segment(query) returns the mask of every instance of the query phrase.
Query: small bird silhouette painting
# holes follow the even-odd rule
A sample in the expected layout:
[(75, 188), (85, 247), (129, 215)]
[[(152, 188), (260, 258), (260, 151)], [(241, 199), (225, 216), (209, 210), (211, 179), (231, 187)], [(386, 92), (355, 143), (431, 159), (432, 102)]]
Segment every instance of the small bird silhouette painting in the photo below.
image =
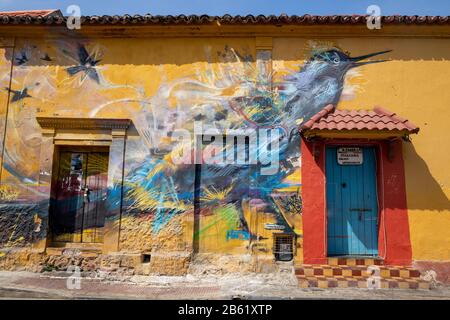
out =
[(33, 97), (29, 94), (28, 93), (28, 88), (25, 87), (23, 90), (13, 90), (6, 87), (5, 86), (5, 90), (9, 91), (12, 95), (11, 100), (11, 102), (15, 102), (20, 101), (26, 98), (31, 97)]
[(83, 74), (81, 81), (82, 82), (88, 77), (98, 83), (100, 82), (99, 75), (96, 69), (96, 66), (100, 59), (96, 59), (93, 55), (88, 53), (88, 52), (84, 46), (80, 44), (78, 47), (78, 65), (66, 68), (66, 70), (69, 74), (69, 75), (73, 76), (79, 73)]
[(53, 60), (51, 58), (48, 54), (47, 52), (43, 57), (40, 58), (41, 60), (50, 62), (51, 61)]
[(21, 51), (18, 56), (15, 57), (15, 61), (17, 64), (18, 65), (22, 65), (28, 62), (29, 60), (29, 59), (25, 51)]

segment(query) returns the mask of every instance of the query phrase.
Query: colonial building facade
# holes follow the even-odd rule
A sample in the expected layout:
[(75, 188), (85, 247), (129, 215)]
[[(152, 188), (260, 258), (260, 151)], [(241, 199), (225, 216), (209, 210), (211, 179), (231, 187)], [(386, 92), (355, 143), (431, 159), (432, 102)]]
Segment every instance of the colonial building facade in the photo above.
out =
[[(382, 17), (380, 29), (369, 29), (363, 16), (283, 16), (273, 17), (145, 16), (81, 17), (81, 29), (69, 29), (59, 11), (0, 13), (0, 268), (7, 269), (24, 268), (37, 271), (62, 269), (75, 264), (85, 271), (106, 270), (130, 274), (184, 275), (197, 268), (207, 272), (273, 272), (291, 265), (306, 287), (325, 280), (331, 286), (346, 266), (351, 269), (348, 276), (363, 277), (366, 267), (377, 265), (388, 286), (422, 286), (418, 276), (436, 273), (438, 282), (448, 281), (450, 255), (449, 144), (447, 128), (449, 119), (450, 25), (449, 17)], [(405, 281), (390, 282), (398, 273)]]

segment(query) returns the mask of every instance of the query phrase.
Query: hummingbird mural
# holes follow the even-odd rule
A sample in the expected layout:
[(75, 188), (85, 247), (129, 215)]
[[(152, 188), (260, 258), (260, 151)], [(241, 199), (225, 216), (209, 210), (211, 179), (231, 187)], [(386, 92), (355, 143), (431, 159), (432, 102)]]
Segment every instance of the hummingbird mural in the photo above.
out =
[[(195, 120), (209, 121), (215, 124), (227, 123), (230, 128), (271, 128), (280, 131), (279, 142), (279, 170), (273, 175), (260, 175), (261, 162), (255, 165), (202, 165), (201, 182), (205, 196), (201, 196), (203, 204), (215, 206), (219, 203), (228, 205), (227, 214), (235, 215), (235, 220), (240, 221), (241, 228), (250, 233), (250, 237), (255, 237), (248, 228), (240, 203), (243, 197), (256, 199), (265, 204), (265, 212), (272, 212), (275, 216), (278, 224), (284, 225), (286, 230), (292, 227), (281, 213), (272, 196), (273, 192), (286, 186), (285, 179), (297, 169), (294, 164), (300, 157), (300, 137), (298, 126), (329, 104), (336, 105), (340, 100), (344, 86), (345, 76), (349, 70), (365, 65), (384, 62), (388, 60), (365, 60), (391, 51), (382, 51), (354, 57), (336, 48), (317, 52), (308, 59), (298, 72), (293, 73), (283, 79), (282, 83), (277, 83), (278, 95), (273, 95), (270, 91), (265, 92), (253, 87), (248, 95), (226, 97), (219, 103), (215, 103), (220, 95), (220, 90), (193, 80), (186, 80), (182, 86), (179, 81), (167, 90), (168, 94), (162, 92), (158, 95), (166, 97), (176, 90), (182, 90), (183, 85), (187, 88), (196, 88), (195, 94), (202, 92), (205, 102), (204, 113), (184, 114), (186, 124)], [(125, 186), (126, 201), (130, 208), (142, 209), (156, 212), (155, 220), (157, 232), (174, 214), (184, 212), (194, 197), (196, 173), (190, 165), (174, 165), (169, 159), (175, 147), (171, 147), (157, 157), (153, 154), (140, 163), (135, 164), (133, 169), (127, 174)], [(155, 125), (163, 122), (170, 110), (163, 111), (159, 110), (164, 118), (153, 118)], [(242, 79), (240, 87), (249, 86), (249, 80)], [(182, 97), (188, 94), (188, 90), (176, 96)], [(163, 109), (168, 104), (158, 100)], [(262, 150), (248, 150), (255, 154)], [(217, 109), (211, 105), (221, 105)]]
[(257, 92), (247, 97), (239, 97), (231, 101), (231, 107), (243, 115), (249, 124), (254, 127), (285, 127), (288, 132), (297, 128), (300, 123), (307, 120), (328, 104), (336, 105), (340, 100), (344, 84), (345, 77), (348, 71), (354, 68), (369, 64), (380, 63), (388, 60), (382, 60), (362, 61), (368, 58), (390, 52), (391, 50), (382, 51), (356, 57), (352, 57), (335, 48), (317, 53), (310, 57), (299, 71), (284, 78), (282, 83), (276, 84), (278, 91), (278, 97), (274, 99), (269, 95)]
[[(389, 52), (389, 50), (353, 57), (337, 48), (329, 48), (317, 51), (308, 58), (299, 70), (293, 71), (279, 82), (273, 83), (274, 91), (255, 85), (254, 72), (254, 61), (250, 54), (242, 54), (227, 46), (223, 52), (217, 52), (219, 59), (226, 63), (215, 65), (220, 69), (217, 73), (209, 65), (206, 72), (195, 79), (187, 77), (164, 82), (153, 96), (147, 99), (137, 99), (141, 104), (141, 111), (133, 114), (133, 122), (140, 136), (140, 141), (127, 141), (126, 164), (127, 168), (123, 190), (120, 182), (111, 187), (107, 205), (111, 211), (122, 205), (127, 214), (138, 212), (149, 212), (153, 214), (153, 232), (159, 232), (175, 215), (192, 211), (195, 197), (200, 198), (202, 209), (211, 212), (231, 227), (236, 224), (251, 237), (255, 236), (249, 228), (243, 212), (242, 199), (251, 199), (265, 207), (263, 211), (274, 214), (278, 224), (286, 226), (286, 232), (292, 227), (284, 216), (273, 196), (275, 192), (288, 186), (286, 179), (298, 169), (297, 163), (300, 157), (300, 136), (298, 129), (300, 124), (329, 104), (336, 105), (341, 98), (347, 73), (352, 69), (365, 65), (384, 62), (388, 60), (367, 60), (373, 57)], [(180, 127), (192, 132), (194, 121), (200, 121), (219, 129), (273, 129), (280, 133), (256, 149), (247, 148), (249, 154), (256, 155), (276, 138), (279, 145), (279, 170), (272, 175), (261, 175), (261, 169), (264, 165), (259, 162), (251, 165), (225, 164), (201, 164), (200, 191), (194, 164), (176, 164), (171, 160), (177, 151), (177, 142), (170, 139), (172, 133)], [(83, 44), (73, 44), (69, 50), (62, 49), (64, 56), (74, 61), (74, 65), (65, 69), (70, 78), (80, 74), (81, 80), (90, 79), (83, 90), (98, 90), (98, 85), (114, 90), (121, 86), (107, 84), (100, 76), (97, 65), (101, 61), (95, 53), (89, 52)], [(24, 157), (12, 148), (4, 154), (11, 168), (5, 167), (22, 181), (30, 175), (18, 161)], [(11, 90), (13, 103), (31, 97), (29, 92), (33, 88), (29, 86), (21, 90)], [(29, 57), (24, 53), (15, 60), (20, 64), (25, 64)], [(42, 61), (49, 61), (50, 56), (40, 54)], [(99, 111), (102, 106), (89, 106)], [(19, 129), (14, 128), (20, 137)]]
[(383, 54), (392, 51), (390, 50), (382, 51), (356, 57), (352, 57), (345, 53), (336, 49), (325, 51), (313, 55), (298, 73), (294, 74), (286, 79), (287, 85), (281, 90), (280, 95), (285, 98), (285, 105), (281, 114), (275, 117), (278, 123), (286, 123), (290, 125), (295, 125), (300, 118), (305, 121), (318, 112), (325, 106), (329, 104), (335, 105), (339, 102), (344, 86), (344, 82), (345, 76), (350, 69), (365, 65), (383, 62), (388, 60), (383, 60), (361, 61), (368, 58)]

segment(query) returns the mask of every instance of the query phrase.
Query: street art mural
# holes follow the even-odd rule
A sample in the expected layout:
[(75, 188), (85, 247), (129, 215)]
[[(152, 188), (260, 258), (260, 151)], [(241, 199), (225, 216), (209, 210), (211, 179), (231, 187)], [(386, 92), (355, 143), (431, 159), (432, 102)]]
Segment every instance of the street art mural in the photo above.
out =
[[(301, 239), (301, 158), (299, 126), (329, 103), (337, 104), (344, 94), (353, 91), (346, 81), (359, 66), (385, 60), (364, 60), (388, 51), (353, 57), (333, 44), (311, 44), (304, 62), (294, 69), (278, 64), (272, 66), (270, 51), (258, 51), (255, 55), (246, 45), (203, 45), (203, 57), (191, 63), (179, 64), (147, 61), (135, 52), (130, 53), (125, 63), (116, 57), (119, 46), (87, 41), (60, 41), (35, 44), (31, 41), (19, 43), (13, 52), (4, 52), (0, 58), (2, 97), (9, 99), (0, 188), (0, 245), (5, 246), (19, 246), (47, 236), (47, 229), (40, 227), (48, 223), (47, 203), (50, 185), (45, 189), (39, 181), (39, 157), (41, 150), (41, 129), (35, 118), (39, 115), (57, 117), (130, 118), (134, 126), (126, 141), (124, 179), (109, 184), (107, 210), (114, 210), (122, 205), (121, 228), (121, 249), (150, 251), (176, 242), (177, 249), (185, 249), (192, 245), (200, 251), (226, 251), (247, 250), (252, 241), (269, 241), (271, 233), (277, 230)], [(94, 219), (87, 229), (104, 225)], [(7, 74), (13, 62), (11, 86)], [(189, 226), (193, 226), (194, 236), (185, 233)], [(115, 163), (110, 161), (109, 172), (115, 171)], [(91, 201), (102, 201), (99, 197)]]

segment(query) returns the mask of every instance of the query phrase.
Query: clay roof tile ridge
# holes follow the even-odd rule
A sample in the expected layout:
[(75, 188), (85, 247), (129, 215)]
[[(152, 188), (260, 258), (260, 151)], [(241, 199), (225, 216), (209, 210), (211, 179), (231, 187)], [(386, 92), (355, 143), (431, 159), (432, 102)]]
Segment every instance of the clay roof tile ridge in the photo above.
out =
[(372, 130), (407, 131), (411, 133), (417, 133), (420, 129), (406, 119), (396, 115), (395, 113), (380, 107), (376, 107), (372, 110), (335, 110), (333, 105), (328, 105), (313, 116), (302, 127), (302, 129), (335, 130), (361, 130), (365, 129)]
[(306, 129), (310, 129), (312, 125), (320, 119), (334, 110), (334, 106), (331, 104), (330, 104), (326, 106), (325, 107), (310, 118), (305, 124), (301, 126), (301, 128)]
[(389, 117), (391, 117), (396, 114), (395, 113), (388, 110), (379, 106), (375, 106), (373, 110), (376, 113), (381, 115), (385, 115)]

